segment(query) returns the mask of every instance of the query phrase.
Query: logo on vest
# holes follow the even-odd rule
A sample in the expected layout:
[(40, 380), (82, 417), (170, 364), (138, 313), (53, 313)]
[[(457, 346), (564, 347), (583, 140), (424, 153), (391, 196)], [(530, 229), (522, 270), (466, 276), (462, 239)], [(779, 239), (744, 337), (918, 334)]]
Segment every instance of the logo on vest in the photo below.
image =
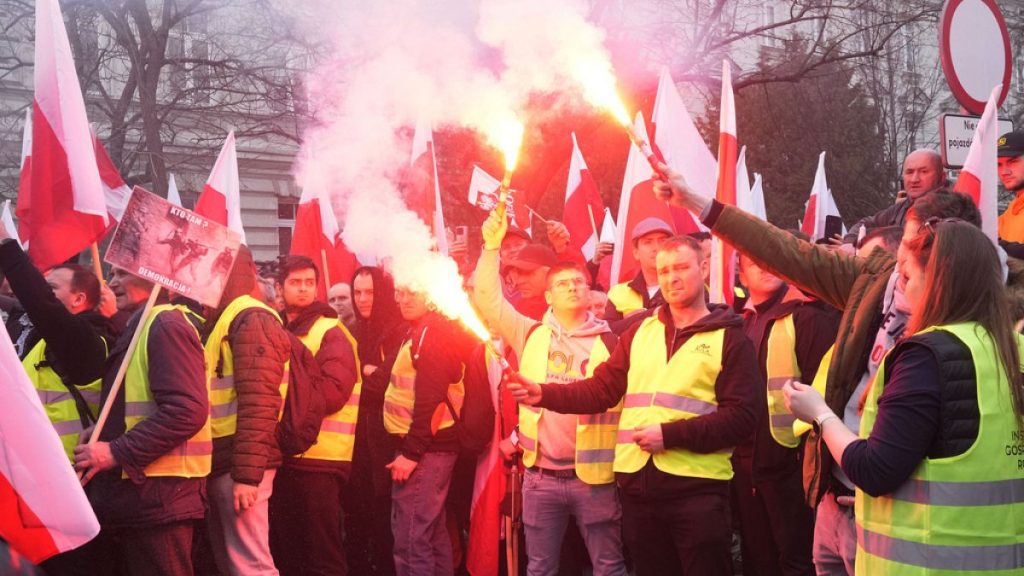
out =
[(707, 344), (704, 343), (696, 345), (692, 351), (693, 353), (702, 354), (709, 357), (711, 356), (711, 347)]

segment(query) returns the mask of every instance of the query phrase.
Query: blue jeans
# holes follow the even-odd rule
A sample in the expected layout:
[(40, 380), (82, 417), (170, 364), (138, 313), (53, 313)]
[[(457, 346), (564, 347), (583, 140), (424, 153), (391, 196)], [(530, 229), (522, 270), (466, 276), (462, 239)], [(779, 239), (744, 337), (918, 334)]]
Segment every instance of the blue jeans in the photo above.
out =
[(528, 469), (525, 474), (523, 489), (523, 518), (527, 547), (529, 576), (552, 576), (558, 573), (561, 547), (569, 516), (575, 517), (593, 565), (593, 576), (623, 576), (627, 574), (622, 552), (621, 523), (622, 513), (615, 483), (590, 485), (577, 478), (556, 478)]
[(423, 455), (409, 479), (403, 484), (392, 483), (392, 518), (391, 523), (394, 540), (393, 554), (397, 576), (448, 576), (454, 573), (451, 542), (446, 527), (445, 503), (458, 454), (453, 452), (428, 452)]
[(818, 505), (816, 519), (812, 554), (817, 576), (853, 576), (857, 543), (855, 519), (853, 506), (840, 506), (832, 492), (827, 492)]

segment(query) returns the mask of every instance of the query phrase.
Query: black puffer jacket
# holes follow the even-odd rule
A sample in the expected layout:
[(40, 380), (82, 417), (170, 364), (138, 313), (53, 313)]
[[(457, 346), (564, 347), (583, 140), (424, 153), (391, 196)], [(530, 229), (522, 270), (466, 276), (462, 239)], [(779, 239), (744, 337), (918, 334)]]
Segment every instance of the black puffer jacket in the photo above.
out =
[[(213, 469), (211, 477), (230, 471), (233, 481), (258, 486), (266, 469), (279, 467), (282, 459), (275, 436), (279, 410), (282, 404), (279, 388), (290, 353), (290, 342), (280, 319), (273, 313), (261, 308), (243, 310), (232, 322), (227, 337), (234, 364), (234, 382), (237, 394), (237, 426), (235, 435), (214, 439)], [(223, 310), (236, 298), (252, 293), (256, 287), (255, 270), (251, 254), (243, 245), (228, 280), (219, 308), (207, 323), (208, 328), (212, 329)]]

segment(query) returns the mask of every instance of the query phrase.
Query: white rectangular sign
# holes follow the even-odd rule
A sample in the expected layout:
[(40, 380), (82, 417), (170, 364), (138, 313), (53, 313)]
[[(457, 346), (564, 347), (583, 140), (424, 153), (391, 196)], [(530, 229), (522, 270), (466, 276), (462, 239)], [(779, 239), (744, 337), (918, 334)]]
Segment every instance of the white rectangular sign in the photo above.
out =
[[(958, 169), (962, 167), (966, 159), (980, 117), (955, 114), (943, 114), (940, 118), (940, 134), (942, 159), (946, 168)], [(998, 124), (998, 136), (1014, 130), (1012, 121), (999, 119)]]

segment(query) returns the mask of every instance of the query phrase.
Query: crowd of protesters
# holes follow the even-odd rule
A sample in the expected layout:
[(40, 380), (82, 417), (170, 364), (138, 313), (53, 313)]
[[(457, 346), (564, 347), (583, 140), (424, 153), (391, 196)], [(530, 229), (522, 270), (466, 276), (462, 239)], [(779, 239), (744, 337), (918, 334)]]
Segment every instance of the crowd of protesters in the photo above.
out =
[[(949, 189), (937, 153), (920, 149), (904, 160), (904, 200), (854, 225), (849, 235), (814, 243), (691, 190), (681, 175), (663, 165), (654, 192), (697, 215), (711, 233), (676, 236), (668, 222), (648, 217), (627, 232), (638, 270), (629, 282), (597, 287), (598, 263), (612, 248), (601, 244), (589, 263), (569, 246), (565, 225), (551, 221), (546, 245), (510, 225), (503, 213), (492, 212), (481, 227), (479, 257), (454, 244), (473, 304), (512, 364), (501, 381), (518, 404), (517, 426), (503, 428), (499, 448), (510, 469), (522, 470), (521, 509), (526, 574), (749, 575), (1024, 573), (1022, 422), (1024, 403), (1019, 332), (1024, 314), (1021, 196), (1000, 216), (998, 244), (985, 237), (975, 202)], [(0, 265), (7, 293), (2, 300), (7, 330), (103, 529), (92, 542), (43, 562), (46, 574), (449, 575), (463, 571), (469, 489), (475, 457), (463, 437), (474, 384), (491, 357), (460, 324), (440, 315), (426, 293), (413, 286), (396, 286), (386, 269), (367, 265), (317, 299), (320, 270), (310, 258), (285, 255), (261, 274), (244, 245), (229, 274), (219, 307), (210, 308), (173, 294), (142, 315), (152, 284), (115, 267), (107, 283), (77, 263), (39, 271), (0, 227)], [(736, 248), (739, 287), (731, 305), (708, 302), (710, 236)], [(313, 442), (300, 448), (281, 429), (286, 398), (300, 389), (318, 409)], [(999, 174), (1008, 191), (1024, 191), (1024, 132), (999, 139)], [(97, 442), (86, 441), (123, 363), (126, 376)]]

